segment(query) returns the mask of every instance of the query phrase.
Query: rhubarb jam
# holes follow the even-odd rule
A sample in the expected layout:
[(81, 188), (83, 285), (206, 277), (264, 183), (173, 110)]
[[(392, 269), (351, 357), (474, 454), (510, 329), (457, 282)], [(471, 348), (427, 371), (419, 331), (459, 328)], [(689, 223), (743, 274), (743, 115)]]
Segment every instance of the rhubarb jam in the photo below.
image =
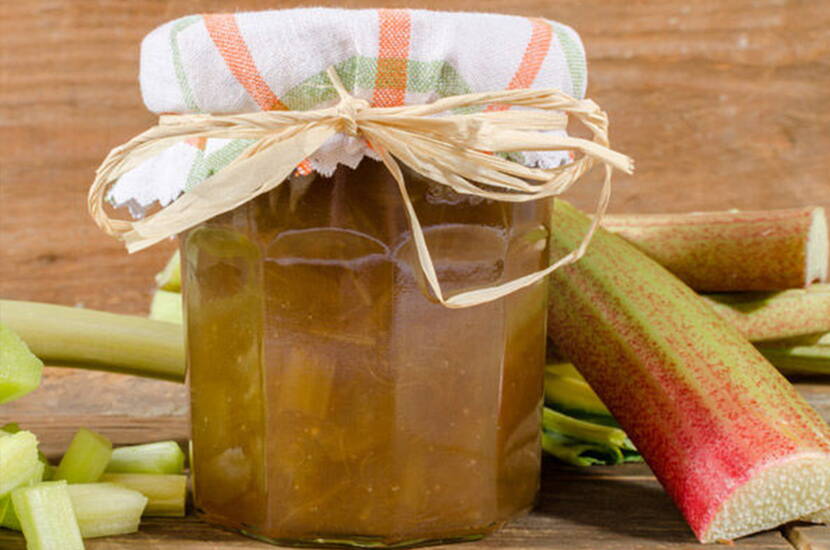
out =
[[(205, 519), (267, 541), (285, 544), (392, 546), (478, 538), (531, 507), (538, 489), (547, 289), (543, 282), (494, 302), (463, 309), (449, 309), (435, 302), (425, 288), (397, 184), (383, 165), (366, 159), (354, 170), (341, 166), (332, 177), (313, 176), (289, 180), (276, 189), (195, 228), (181, 238), (192, 420), (192, 459), (196, 506)], [(447, 293), (494, 285), (543, 268), (547, 262), (548, 201), (517, 203), (494, 202), (461, 195), (406, 171), (408, 190), (423, 228), (440, 282)]]

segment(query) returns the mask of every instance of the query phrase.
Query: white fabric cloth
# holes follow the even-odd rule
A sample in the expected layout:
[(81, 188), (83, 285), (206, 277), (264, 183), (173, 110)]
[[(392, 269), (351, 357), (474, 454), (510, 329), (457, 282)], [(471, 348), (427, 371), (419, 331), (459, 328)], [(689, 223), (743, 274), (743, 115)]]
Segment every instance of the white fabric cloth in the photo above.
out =
[[(318, 8), (191, 16), (168, 22), (148, 34), (142, 43), (140, 81), (146, 107), (157, 113), (233, 113), (269, 109), (307, 110), (329, 106), (337, 99), (323, 72), (333, 64), (347, 89), (356, 96), (382, 106), (427, 103), (448, 95), (514, 88), (555, 88), (575, 97), (584, 97), (586, 79), (585, 56), (579, 36), (569, 27), (553, 21), (495, 14), (406, 10), (349, 10)], [(122, 176), (109, 192), (110, 201), (117, 206), (128, 205), (136, 215), (157, 201), (163, 207), (238, 155), (247, 144), (212, 139), (202, 143), (182, 143)], [(304, 169), (330, 175), (339, 163), (354, 167), (366, 155), (376, 158), (363, 140), (337, 135), (311, 157)], [(569, 160), (566, 154), (558, 152), (526, 153), (516, 159), (532, 166), (553, 167)]]

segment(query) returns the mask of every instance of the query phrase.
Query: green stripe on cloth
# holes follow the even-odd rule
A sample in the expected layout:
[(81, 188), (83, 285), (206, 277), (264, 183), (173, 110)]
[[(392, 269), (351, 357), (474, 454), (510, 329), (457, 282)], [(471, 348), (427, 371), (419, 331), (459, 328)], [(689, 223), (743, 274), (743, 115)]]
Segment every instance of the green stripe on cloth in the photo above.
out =
[(207, 170), (204, 158), (204, 151), (201, 149), (197, 149), (196, 155), (187, 177), (184, 190), (189, 191), (196, 185), (205, 179), (206, 179)]
[[(457, 70), (445, 61), (426, 62), (420, 61), (408, 61), (407, 91), (415, 93), (435, 93), (439, 98), (469, 93), (473, 90), (461, 77)], [(290, 110), (308, 110), (316, 108), (321, 104), (336, 98), (336, 93), (323, 70), (282, 94), (282, 100)], [(372, 90), (376, 82), (377, 58), (356, 56), (334, 66), (347, 91), (353, 93), (357, 90)]]
[(185, 190), (188, 191), (209, 177), (228, 164), (241, 154), (244, 150), (252, 144), (254, 140), (242, 139), (236, 139), (231, 141), (219, 149), (206, 156), (202, 150), (198, 150), (196, 158), (192, 166), (186, 182)]
[(410, 61), (407, 87), (407, 91), (419, 93), (435, 92), (440, 97), (470, 93), (471, 89), (463, 80), (453, 66), (444, 61), (425, 62), (419, 61)]
[(169, 40), (172, 54), (172, 60), (177, 80), (187, 109), (195, 111), (200, 111), (188, 82), (186, 73), (182, 63), (180, 49), (178, 43), (178, 34), (183, 30), (200, 20), (200, 16), (193, 16), (185, 17), (176, 22), (171, 28)]
[(583, 50), (564, 25), (555, 22), (551, 22), (553, 26), (555, 34), (563, 50), (571, 77), (573, 86), (572, 95), (578, 96), (584, 91), (587, 68)]
[[(310, 110), (315, 108), (320, 104), (334, 99), (337, 95), (328, 78), (325, 71), (321, 71), (284, 93), (282, 99), (284, 104), (291, 110)], [(374, 86), (377, 67), (377, 61), (373, 58), (355, 56), (334, 66), (345, 88), (352, 93), (357, 89), (370, 89)]]

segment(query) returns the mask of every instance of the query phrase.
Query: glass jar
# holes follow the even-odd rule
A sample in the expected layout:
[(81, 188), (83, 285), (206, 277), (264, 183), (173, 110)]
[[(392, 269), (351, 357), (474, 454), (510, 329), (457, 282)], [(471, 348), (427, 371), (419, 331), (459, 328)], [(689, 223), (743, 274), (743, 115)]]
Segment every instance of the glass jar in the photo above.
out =
[[(532, 506), (538, 488), (547, 291), (543, 282), (494, 302), (463, 309), (448, 309), (431, 299), (420, 274), (409, 227), (396, 183), (382, 164), (366, 159), (354, 170), (341, 166), (332, 177), (310, 176), (295, 179), (189, 231), (181, 240), (192, 422), (195, 505), (205, 519), (261, 539), (283, 544), (393, 546), (479, 538)], [(448, 293), (494, 285), (546, 266), (549, 202), (505, 203), (464, 196), (405, 170), (409, 192), (422, 225), (441, 285)]]

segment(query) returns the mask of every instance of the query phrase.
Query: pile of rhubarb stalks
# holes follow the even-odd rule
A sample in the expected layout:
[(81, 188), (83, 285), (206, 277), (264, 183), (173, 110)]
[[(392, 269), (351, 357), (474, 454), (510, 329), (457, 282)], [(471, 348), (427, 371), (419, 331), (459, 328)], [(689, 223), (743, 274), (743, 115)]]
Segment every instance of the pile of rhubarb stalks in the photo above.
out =
[[(646, 460), (701, 542), (728, 540), (797, 520), (830, 521), (830, 428), (782, 375), (830, 375), (830, 285), (825, 284), (828, 267), (827, 223), (820, 207), (776, 211), (607, 216), (581, 261), (555, 272), (550, 281), (549, 332), (552, 358), (546, 369), (542, 445), (547, 453), (577, 466)], [(35, 435), (12, 424), (0, 429), (0, 524), (23, 532), (31, 549), (84, 548), (80, 538), (134, 532), (142, 515), (182, 516), (186, 510), (182, 452), (173, 441), (114, 450), (102, 435), (81, 429), (56, 469), (38, 453)], [(0, 404), (22, 396), (39, 386), (42, 364), (90, 368), (177, 381), (184, 380), (180, 267), (177, 253), (158, 276), (149, 319), (45, 304), (0, 300)], [(577, 247), (592, 220), (565, 202), (556, 200), (551, 235), (551, 256), (555, 259)]]

